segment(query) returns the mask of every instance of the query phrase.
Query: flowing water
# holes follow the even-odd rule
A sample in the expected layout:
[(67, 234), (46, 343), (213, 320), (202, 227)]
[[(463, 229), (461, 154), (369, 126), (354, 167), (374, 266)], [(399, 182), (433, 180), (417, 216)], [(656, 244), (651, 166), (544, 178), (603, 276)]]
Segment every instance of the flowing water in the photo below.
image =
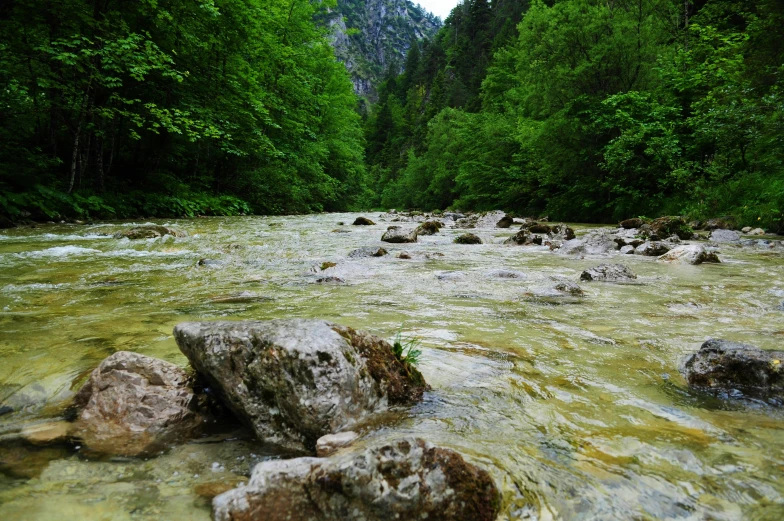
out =
[[(130, 241), (110, 236), (130, 224), (49, 225), (0, 233), (0, 404), (15, 409), (0, 420), (0, 520), (210, 519), (210, 490), (243, 481), (256, 461), (279, 456), (234, 426), (151, 459), (85, 457), (77, 446), (35, 448), (12, 440), (20, 427), (59, 415), (87, 373), (112, 352), (127, 349), (187, 366), (171, 334), (174, 324), (188, 320), (319, 317), (391, 338), (398, 332), (422, 340), (421, 370), (432, 387), (420, 405), (385, 417), (361, 433), (367, 441), (377, 441), (412, 434), (455, 449), (491, 472), (504, 496), (502, 519), (577, 519), (784, 520), (784, 409), (749, 400), (721, 400), (687, 388), (678, 368), (684, 358), (708, 338), (724, 338), (779, 349), (784, 337), (784, 254), (724, 247), (721, 265), (676, 266), (637, 256), (613, 257), (639, 274), (638, 284), (583, 283), (586, 295), (582, 302), (558, 305), (526, 296), (527, 292), (552, 284), (551, 276), (577, 280), (581, 271), (608, 259), (563, 257), (541, 248), (501, 245), (510, 230), (480, 230), (486, 245), (452, 245), (458, 230), (447, 229), (412, 245), (385, 245), (391, 254), (381, 258), (347, 258), (354, 248), (377, 245), (388, 221), (372, 226), (338, 226), (338, 221), (352, 222), (356, 214), (329, 214), (312, 216), (217, 218), (170, 221), (169, 225), (189, 232), (189, 237)], [(339, 276), (345, 283), (317, 283), (318, 277)], [(499, 278), (500, 269), (521, 272), (520, 278)], [(411, 252), (411, 261), (395, 258), (403, 250)], [(324, 261), (338, 264), (321, 272)], [(201, 266), (200, 258), (219, 262)]]

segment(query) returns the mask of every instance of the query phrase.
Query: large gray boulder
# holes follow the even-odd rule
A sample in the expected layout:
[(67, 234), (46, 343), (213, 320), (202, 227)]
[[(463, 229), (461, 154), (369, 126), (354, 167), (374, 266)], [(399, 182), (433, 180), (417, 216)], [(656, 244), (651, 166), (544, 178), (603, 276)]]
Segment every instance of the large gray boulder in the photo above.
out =
[(605, 231), (599, 231), (590, 234), (583, 237), (585, 253), (591, 255), (601, 255), (606, 254), (619, 248), (614, 239), (616, 237)]
[(390, 226), (381, 238), (382, 241), (392, 243), (413, 243), (417, 242), (417, 236), (418, 232), (417, 229), (405, 229), (399, 226)]
[(674, 248), (657, 259), (659, 261), (676, 264), (687, 264), (696, 265), (704, 263), (720, 263), (718, 255), (714, 252), (706, 250), (704, 246), (700, 245), (685, 245)]
[(697, 352), (688, 357), (683, 366), (684, 374), (690, 386), (712, 390), (738, 390), (746, 394), (765, 398), (784, 399), (784, 369), (781, 364), (784, 359), (784, 351), (766, 351), (751, 345), (718, 339), (712, 339), (705, 342)]
[(183, 370), (171, 363), (135, 353), (120, 351), (108, 357), (93, 371), (88, 380), (75, 397), (75, 405), (78, 411), (78, 416), (71, 431), (73, 436), (80, 439), (91, 451), (128, 456), (152, 454), (193, 435), (195, 430), (207, 419), (200, 411), (204, 409), (204, 397), (194, 393), (190, 378)]
[(214, 521), (377, 521), (425, 519), (443, 521), (494, 521), (500, 508), (500, 495), (490, 475), (484, 470), (465, 462), (459, 454), (451, 450), (437, 447), (418, 438), (405, 438), (389, 443), (327, 458), (304, 458), (263, 462), (255, 467), (248, 484), (215, 497), (213, 501)]
[(232, 411), (253, 429), (260, 440), (294, 450), (313, 451), (320, 436), (346, 430), (372, 414), (387, 410), (390, 405), (413, 403), (421, 398), (427, 384), (416, 369), (396, 357), (389, 343), (370, 334), (321, 320), (307, 319), (231, 322), (189, 322), (176, 325), (174, 334), (179, 346), (198, 373), (204, 377)]
[(741, 236), (735, 231), (723, 229), (716, 229), (711, 232), (710, 239), (711, 241), (721, 243), (736, 243), (740, 242)]
[(602, 264), (593, 268), (583, 271), (579, 280), (588, 281), (621, 282), (630, 282), (638, 278), (627, 266), (619, 264)]

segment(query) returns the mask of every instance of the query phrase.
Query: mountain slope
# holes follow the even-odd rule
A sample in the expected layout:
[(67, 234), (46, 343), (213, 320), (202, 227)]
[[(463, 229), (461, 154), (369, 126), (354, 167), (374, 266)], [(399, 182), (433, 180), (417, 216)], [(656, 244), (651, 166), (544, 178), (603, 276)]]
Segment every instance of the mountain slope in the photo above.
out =
[(375, 95), (375, 88), (390, 65), (401, 67), (412, 40), (419, 40), (433, 37), (441, 25), (440, 20), (420, 6), (414, 4), (408, 0), (338, 0), (338, 5), (328, 22), (333, 30), (333, 45), (337, 56), (346, 66), (350, 73), (356, 94), (373, 99)]

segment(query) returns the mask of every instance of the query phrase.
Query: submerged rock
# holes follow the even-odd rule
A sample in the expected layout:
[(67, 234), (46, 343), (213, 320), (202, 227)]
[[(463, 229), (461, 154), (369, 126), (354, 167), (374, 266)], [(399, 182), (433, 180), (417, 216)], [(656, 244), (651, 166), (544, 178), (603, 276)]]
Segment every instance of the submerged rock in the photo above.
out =
[(496, 269), (488, 272), (488, 277), (507, 279), (524, 279), (528, 276), (523, 272), (514, 270), (502, 269)]
[(356, 226), (361, 225), (375, 225), (376, 223), (365, 217), (361, 216), (356, 218), (354, 222), (352, 224)]
[(377, 257), (381, 257), (386, 255), (389, 253), (386, 249), (379, 247), (363, 247), (354, 250), (349, 253), (349, 258)]
[(716, 390), (738, 390), (748, 395), (766, 398), (784, 399), (784, 369), (781, 364), (784, 359), (784, 351), (765, 351), (751, 345), (718, 339), (712, 339), (705, 342), (697, 352), (688, 357), (684, 364), (683, 371), (689, 384), (695, 387)]
[(620, 264), (602, 264), (582, 272), (579, 280), (590, 281), (625, 282), (634, 280), (638, 277), (628, 267)]
[(404, 229), (399, 226), (390, 226), (381, 238), (382, 241), (392, 243), (413, 243), (417, 242), (417, 229)]
[(258, 519), (269, 521), (375, 521), (427, 519), (442, 521), (494, 521), (500, 509), (500, 495), (490, 475), (485, 471), (464, 461), (461, 455), (449, 449), (439, 448), (418, 438), (404, 438), (393, 442), (330, 458), (303, 458), (262, 462), (256, 466), (248, 484), (218, 496), (212, 501), (215, 521), (240, 521)]
[(719, 243), (736, 243), (740, 242), (741, 236), (736, 232), (731, 230), (723, 229), (716, 229), (712, 231), (710, 236), (710, 240)]
[(186, 237), (187, 233), (183, 231), (173, 229), (165, 226), (157, 225), (143, 225), (119, 232), (114, 235), (114, 238), (127, 238), (131, 240), (157, 238), (167, 235), (170, 235), (176, 237)]
[(91, 451), (129, 456), (154, 453), (191, 436), (206, 418), (202, 412), (202, 397), (194, 392), (189, 376), (174, 364), (132, 352), (120, 351), (106, 358), (92, 373), (88, 381), (77, 394), (74, 401), (79, 413), (71, 431), (75, 437), (80, 438)]
[(715, 252), (707, 251), (703, 245), (684, 245), (679, 246), (660, 256), (657, 260), (664, 262), (696, 265), (704, 263), (720, 263), (718, 256)]
[(224, 402), (239, 418), (252, 427), (259, 439), (291, 449), (313, 451), (317, 440), (322, 436), (347, 429), (372, 414), (386, 410), (391, 405), (412, 403), (420, 399), (427, 386), (421, 373), (396, 358), (389, 343), (370, 334), (320, 320), (292, 319), (286, 320), (234, 322), (189, 322), (180, 324), (173, 330), (178, 345), (194, 367), (222, 397)]
[(482, 244), (482, 241), (480, 237), (474, 234), (466, 233), (459, 236), (454, 239), (454, 243), (459, 244)]
[(555, 279), (555, 284), (551, 287), (540, 287), (532, 288), (523, 295), (526, 299), (547, 304), (561, 305), (562, 304), (572, 304), (581, 302), (584, 296), (584, 292), (580, 286), (569, 280), (568, 279)]
[(351, 445), (355, 441), (360, 437), (356, 432), (348, 431), (339, 433), (325, 435), (318, 439), (316, 443), (316, 453), (318, 457), (325, 457), (335, 453), (341, 449)]
[(224, 261), (206, 258), (202, 258), (197, 261), (197, 266), (201, 267), (218, 268), (222, 267), (226, 264)]
[(320, 277), (316, 279), (316, 283), (323, 284), (341, 284), (345, 283), (345, 279), (337, 276), (326, 276), (324, 277)]

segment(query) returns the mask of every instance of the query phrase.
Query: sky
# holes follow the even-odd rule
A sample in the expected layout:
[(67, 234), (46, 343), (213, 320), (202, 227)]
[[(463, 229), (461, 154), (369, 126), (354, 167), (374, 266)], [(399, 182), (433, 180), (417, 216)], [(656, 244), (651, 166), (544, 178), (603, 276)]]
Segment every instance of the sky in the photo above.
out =
[(461, 0), (412, 0), (414, 4), (419, 4), (428, 11), (440, 17), (442, 21), (446, 19), (450, 12)]

